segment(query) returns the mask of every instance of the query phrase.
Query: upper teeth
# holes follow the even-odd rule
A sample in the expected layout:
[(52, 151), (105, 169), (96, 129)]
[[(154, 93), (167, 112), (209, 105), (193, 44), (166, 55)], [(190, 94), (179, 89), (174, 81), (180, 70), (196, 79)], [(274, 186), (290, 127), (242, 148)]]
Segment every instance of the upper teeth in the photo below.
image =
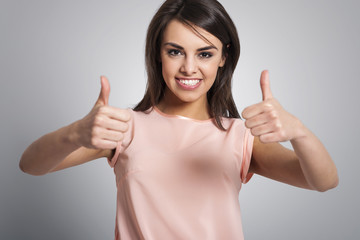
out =
[(197, 84), (197, 82), (198, 84), (200, 80), (180, 80), (180, 82), (186, 85), (188, 85), (192, 86)]

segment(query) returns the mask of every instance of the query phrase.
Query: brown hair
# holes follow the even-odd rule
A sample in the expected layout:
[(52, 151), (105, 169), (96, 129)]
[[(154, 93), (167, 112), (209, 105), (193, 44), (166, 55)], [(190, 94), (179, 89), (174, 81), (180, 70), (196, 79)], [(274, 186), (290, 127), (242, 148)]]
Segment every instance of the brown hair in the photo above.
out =
[(148, 78), (147, 87), (144, 97), (134, 108), (135, 111), (145, 111), (159, 103), (163, 96), (166, 86), (165, 82), (162, 75), (162, 65), (160, 59), (160, 52), (162, 39), (164, 31), (167, 25), (171, 20), (175, 19), (189, 26), (196, 26), (204, 29), (219, 39), (223, 45), (222, 53), (226, 58), (225, 65), (219, 69), (214, 83), (208, 92), (207, 97), (210, 108), (210, 116), (215, 118), (216, 124), (220, 129), (225, 130), (221, 121), (221, 117), (234, 118), (240, 118), (239, 114), (232, 96), (231, 87), (232, 76), (237, 64), (240, 53), (240, 45), (236, 27), (222, 5), (217, 0), (167, 0), (161, 6), (154, 16), (148, 28), (146, 40), (145, 61)]

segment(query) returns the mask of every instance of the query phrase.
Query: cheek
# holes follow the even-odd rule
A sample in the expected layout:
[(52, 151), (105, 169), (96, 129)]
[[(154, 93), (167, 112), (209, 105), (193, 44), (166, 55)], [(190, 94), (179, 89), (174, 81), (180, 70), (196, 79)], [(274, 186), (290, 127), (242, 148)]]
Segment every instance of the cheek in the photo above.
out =
[(165, 80), (170, 77), (174, 77), (172, 76), (175, 75), (177, 67), (177, 66), (176, 62), (167, 60), (164, 60), (162, 63), (162, 73)]
[(206, 77), (208, 79), (215, 80), (215, 78), (217, 74), (218, 68), (219, 68), (217, 62), (215, 63), (210, 63), (203, 66), (203, 73)]

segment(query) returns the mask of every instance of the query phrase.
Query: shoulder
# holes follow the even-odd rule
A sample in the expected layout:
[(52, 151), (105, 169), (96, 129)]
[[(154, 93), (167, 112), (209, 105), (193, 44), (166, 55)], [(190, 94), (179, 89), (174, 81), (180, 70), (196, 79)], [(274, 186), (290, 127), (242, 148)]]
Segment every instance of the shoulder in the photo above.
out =
[(221, 120), (224, 127), (228, 131), (235, 131), (235, 129), (239, 130), (240, 129), (245, 130), (246, 128), (245, 123), (242, 119), (238, 118), (230, 118), (222, 117)]

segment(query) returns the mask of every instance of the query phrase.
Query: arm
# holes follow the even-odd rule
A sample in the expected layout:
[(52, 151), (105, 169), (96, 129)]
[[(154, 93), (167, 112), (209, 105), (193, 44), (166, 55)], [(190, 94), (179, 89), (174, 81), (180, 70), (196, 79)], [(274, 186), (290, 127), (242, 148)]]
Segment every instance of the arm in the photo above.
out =
[[(261, 84), (263, 96), (263, 102), (250, 106), (243, 111), (243, 115), (246, 120), (245, 124), (251, 131), (254, 136), (257, 136), (254, 141), (252, 161), (250, 167), (250, 171), (266, 177), (296, 186), (320, 191), (324, 191), (336, 187), (338, 183), (338, 177), (336, 167), (330, 156), (325, 148), (318, 138), (312, 133), (295, 117), (285, 111), (277, 101), (273, 98), (269, 87), (268, 72), (264, 71), (261, 77)], [(294, 149), (294, 151), (285, 148), (277, 142), (290, 141)]]
[(82, 119), (51, 133), (46, 134), (34, 142), (26, 149), (21, 158), (19, 165), (20, 169), (25, 172), (34, 175), (40, 175), (81, 164), (97, 158), (104, 157), (111, 158), (113, 153), (112, 149), (116, 148), (118, 142), (123, 139), (123, 134), (127, 131), (128, 127), (126, 122), (130, 119), (130, 115), (127, 110), (118, 109), (107, 105), (110, 91), (110, 86), (106, 78), (102, 77), (101, 82), (102, 86), (100, 95), (95, 105), (88, 115)]
[(24, 151), (19, 164), (20, 169), (24, 172), (33, 175), (43, 175), (47, 173), (78, 165), (102, 157), (111, 157), (111, 150), (104, 149), (92, 149), (78, 146), (72, 139), (73, 139), (72, 135), (74, 131), (72, 131), (77, 123), (74, 123), (70, 125), (43, 136), (34, 142)]
[[(325, 191), (337, 186), (338, 182), (337, 170), (331, 158), (326, 156), (319, 157), (326, 152), (321, 151), (302, 158), (300, 157), (293, 151), (284, 147), (278, 143), (267, 143), (265, 144), (260, 141), (258, 137), (255, 137), (253, 149), (253, 153), (249, 171), (271, 179), (298, 187), (320, 191)], [(311, 149), (306, 149), (306, 145), (304, 149), (299, 149), (294, 146), (295, 151), (300, 152), (311, 152)]]

